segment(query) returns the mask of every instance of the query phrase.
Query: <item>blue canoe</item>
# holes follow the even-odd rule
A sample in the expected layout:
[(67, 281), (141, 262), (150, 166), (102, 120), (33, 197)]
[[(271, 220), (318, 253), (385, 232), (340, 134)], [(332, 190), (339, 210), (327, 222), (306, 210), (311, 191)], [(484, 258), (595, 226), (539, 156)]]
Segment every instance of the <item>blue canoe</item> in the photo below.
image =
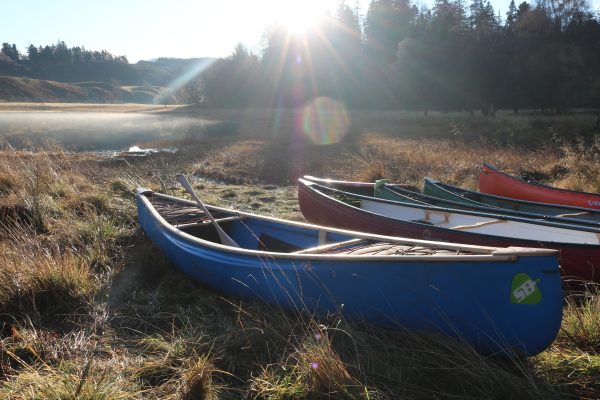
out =
[(323, 313), (339, 312), (353, 319), (360, 319), (389, 328), (397, 328), (440, 333), (465, 341), (484, 354), (514, 352), (528, 356), (541, 352), (555, 339), (561, 323), (563, 300), (560, 276), (556, 251), (544, 249), (498, 248), (399, 238), (348, 231), (266, 217), (209, 206), (211, 213), (225, 231), (240, 247), (222, 245), (215, 230), (196, 203), (139, 188), (137, 194), (139, 223), (147, 235), (177, 267), (193, 279), (227, 295), (264, 301), (289, 310)]

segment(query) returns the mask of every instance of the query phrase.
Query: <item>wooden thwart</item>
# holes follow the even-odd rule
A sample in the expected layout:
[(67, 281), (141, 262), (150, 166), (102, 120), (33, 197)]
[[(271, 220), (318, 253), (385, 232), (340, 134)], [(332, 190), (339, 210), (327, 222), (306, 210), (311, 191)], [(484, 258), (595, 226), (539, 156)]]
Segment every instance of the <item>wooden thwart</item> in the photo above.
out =
[(571, 213), (561, 214), (554, 216), (557, 217), (570, 217), (585, 216), (590, 214), (589, 212), (585, 211), (586, 212)]
[(488, 221), (483, 221), (475, 223), (471, 225), (464, 225), (451, 227), (450, 229), (459, 230), (465, 230), (472, 229), (484, 226), (502, 223), (507, 223), (508, 221), (504, 219), (500, 219), (496, 220)]
[(366, 242), (367, 244), (368, 240), (357, 238), (350, 240), (339, 242), (332, 243), (320, 246), (313, 247), (293, 252), (290, 254), (316, 254), (323, 253), (338, 249), (347, 246), (357, 244), (361, 242)]
[(373, 243), (369, 240), (361, 239), (357, 238), (341, 242), (338, 242), (297, 251), (290, 254), (331, 254), (333, 253), (343, 255), (412, 255), (420, 256), (429, 255), (427, 256), (458, 254), (457, 251), (435, 249), (419, 246), (403, 245), (387, 242)]
[(446, 256), (459, 253), (453, 251), (416, 246), (401, 245), (392, 243), (377, 243), (357, 249), (348, 249), (347, 251), (343, 251), (342, 254), (353, 255), (379, 255), (383, 256), (390, 255), (403, 255), (426, 256), (444, 255)]

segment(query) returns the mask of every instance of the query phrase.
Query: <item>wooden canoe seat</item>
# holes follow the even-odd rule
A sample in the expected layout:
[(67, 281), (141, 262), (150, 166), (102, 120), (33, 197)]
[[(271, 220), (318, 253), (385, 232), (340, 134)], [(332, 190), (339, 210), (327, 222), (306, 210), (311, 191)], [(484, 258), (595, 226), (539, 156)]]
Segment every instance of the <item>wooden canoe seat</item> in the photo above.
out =
[(454, 250), (438, 249), (420, 246), (400, 244), (391, 242), (374, 242), (368, 239), (352, 239), (347, 241), (332, 243), (326, 245), (309, 248), (291, 253), (292, 254), (322, 254), (355, 255), (388, 256), (399, 255), (428, 256), (447, 256), (461, 253)]
[(341, 248), (347, 246), (356, 245), (362, 242), (367, 243), (370, 241), (367, 239), (363, 239), (356, 238), (345, 241), (330, 243), (328, 244), (317, 246), (293, 252), (290, 254), (318, 254), (327, 253)]

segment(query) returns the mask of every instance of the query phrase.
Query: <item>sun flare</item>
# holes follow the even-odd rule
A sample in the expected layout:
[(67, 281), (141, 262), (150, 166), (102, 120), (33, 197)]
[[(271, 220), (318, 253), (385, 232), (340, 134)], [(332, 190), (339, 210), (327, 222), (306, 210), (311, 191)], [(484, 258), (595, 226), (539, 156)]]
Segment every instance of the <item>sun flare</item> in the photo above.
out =
[(303, 34), (317, 27), (319, 23), (325, 16), (328, 9), (326, 3), (315, 1), (305, 1), (301, 2), (285, 2), (285, 6), (283, 6), (277, 10), (273, 10), (273, 19), (277, 22), (282, 24), (291, 32), (295, 34)]
[(297, 34), (301, 34), (305, 33), (316, 26), (318, 20), (314, 14), (305, 9), (299, 9), (298, 12), (292, 12), (290, 11), (280, 17), (280, 22), (286, 26), (291, 32)]

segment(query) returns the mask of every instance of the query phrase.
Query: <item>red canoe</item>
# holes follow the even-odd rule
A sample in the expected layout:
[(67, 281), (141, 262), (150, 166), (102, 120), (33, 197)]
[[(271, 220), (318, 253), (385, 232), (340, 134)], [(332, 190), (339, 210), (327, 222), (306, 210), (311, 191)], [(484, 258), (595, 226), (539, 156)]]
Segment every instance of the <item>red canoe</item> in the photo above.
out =
[[(360, 204), (362, 196), (345, 191), (335, 190), (300, 178), (298, 188), (298, 199), (301, 211), (307, 220), (315, 224), (392, 236), (488, 246), (503, 247), (515, 246), (519, 247), (556, 249), (560, 251), (560, 264), (562, 269), (563, 277), (568, 280), (584, 280), (600, 282), (600, 245), (552, 242), (524, 239), (517, 239), (439, 227), (415, 221), (409, 221), (398, 219), (368, 211), (352, 204)], [(347, 202), (334, 197), (332, 192), (339, 192)], [(343, 189), (355, 190), (351, 184)], [(341, 188), (337, 183), (336, 187)]]
[(479, 188), (481, 192), (489, 194), (523, 200), (546, 203), (577, 206), (585, 208), (600, 209), (600, 194), (573, 191), (554, 187), (538, 183), (525, 181), (516, 177), (506, 174), (485, 163), (479, 178)]

